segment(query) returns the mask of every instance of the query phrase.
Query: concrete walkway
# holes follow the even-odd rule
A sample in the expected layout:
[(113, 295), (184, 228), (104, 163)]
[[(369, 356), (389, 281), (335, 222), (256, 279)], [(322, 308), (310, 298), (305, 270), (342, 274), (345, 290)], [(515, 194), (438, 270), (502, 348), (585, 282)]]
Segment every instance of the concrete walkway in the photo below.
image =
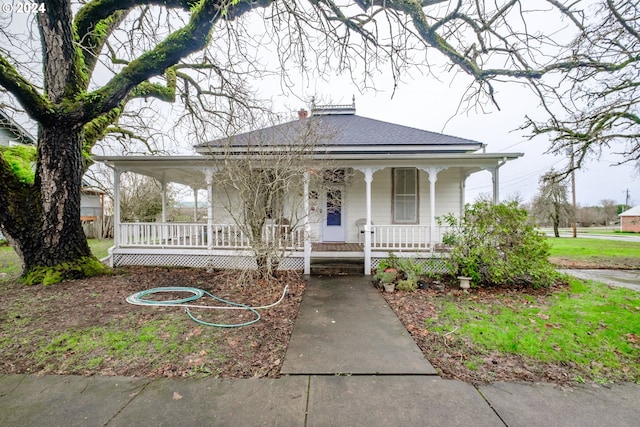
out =
[(256, 425), (285, 426), (518, 426), (636, 426), (640, 417), (640, 386), (632, 384), (607, 386), (587, 385), (567, 389), (548, 384), (498, 383), (477, 388), (465, 382), (440, 379), (401, 326), (382, 298), (364, 278), (313, 278), (305, 294), (283, 369), (290, 373), (278, 379), (248, 379), (244, 380), (58, 376), (0, 375), (0, 426), (233, 426)]
[(616, 270), (594, 269), (560, 269), (557, 271), (585, 280), (591, 280), (603, 283), (611, 286), (624, 287), (638, 291), (640, 291), (640, 270)]
[(280, 374), (296, 375), (307, 374), (356, 374), (435, 375), (436, 371), (424, 357), (421, 351), (381, 295), (373, 286), (370, 278), (363, 276), (338, 276), (334, 277), (311, 277), (307, 286)]

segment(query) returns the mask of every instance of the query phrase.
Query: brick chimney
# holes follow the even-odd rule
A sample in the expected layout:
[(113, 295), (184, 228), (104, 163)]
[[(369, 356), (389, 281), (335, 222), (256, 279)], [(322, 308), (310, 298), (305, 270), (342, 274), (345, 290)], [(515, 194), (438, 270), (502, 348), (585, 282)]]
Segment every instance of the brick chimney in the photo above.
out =
[(300, 120), (308, 118), (308, 111), (304, 109), (300, 109), (298, 112), (298, 116)]

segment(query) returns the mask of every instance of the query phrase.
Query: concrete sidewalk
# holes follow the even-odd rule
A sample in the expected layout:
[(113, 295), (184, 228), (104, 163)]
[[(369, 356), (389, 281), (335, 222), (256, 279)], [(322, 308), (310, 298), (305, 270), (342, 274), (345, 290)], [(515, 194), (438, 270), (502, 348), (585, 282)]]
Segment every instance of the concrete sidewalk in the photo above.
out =
[(233, 380), (205, 379), (195, 380), (106, 377), (0, 375), (0, 425), (5, 426), (232, 426), (255, 425), (290, 426), (579, 426), (636, 426), (640, 417), (640, 387), (636, 385), (588, 386), (565, 389), (546, 384), (499, 383), (476, 388), (466, 383), (425, 376), (285, 376), (279, 379)]

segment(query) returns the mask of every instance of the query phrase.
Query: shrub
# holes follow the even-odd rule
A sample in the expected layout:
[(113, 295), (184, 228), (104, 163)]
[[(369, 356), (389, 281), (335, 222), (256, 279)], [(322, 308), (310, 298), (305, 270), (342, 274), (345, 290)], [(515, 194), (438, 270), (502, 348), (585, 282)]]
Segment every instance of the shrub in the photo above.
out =
[(480, 201), (470, 205), (466, 205), (462, 219), (451, 215), (440, 218), (440, 222), (451, 227), (451, 232), (454, 237), (447, 268), (452, 275), (471, 277), (473, 284), (477, 286), (498, 285), (524, 285), (536, 288), (550, 286), (555, 280), (558, 274), (548, 261), (549, 248), (544, 235), (538, 232), (528, 223), (526, 210), (518, 208), (516, 202), (495, 205), (488, 201)]
[(380, 279), (382, 283), (393, 283), (395, 280), (397, 276), (397, 272), (393, 271), (395, 272), (382, 272), (380, 275)]
[(401, 291), (406, 291), (413, 292), (417, 290), (417, 283), (416, 281), (411, 279), (406, 279), (408, 280), (401, 280), (397, 282), (396, 288)]

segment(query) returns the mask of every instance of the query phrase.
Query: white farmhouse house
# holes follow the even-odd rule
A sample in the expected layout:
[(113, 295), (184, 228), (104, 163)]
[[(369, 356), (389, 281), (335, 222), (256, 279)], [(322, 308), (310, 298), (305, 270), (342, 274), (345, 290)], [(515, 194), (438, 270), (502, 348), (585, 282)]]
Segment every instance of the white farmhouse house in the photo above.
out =
[[(276, 158), (280, 151), (314, 128), (317, 142), (309, 145), (302, 156), (334, 172), (321, 192), (314, 190), (313, 179), (321, 174), (310, 168), (301, 173), (289, 197), (302, 200), (297, 211), (288, 213), (301, 221), (275, 221), (265, 227), (265, 236), (272, 236), (286, 231), (286, 257), (280, 268), (299, 269), (309, 274), (312, 259), (346, 258), (362, 260), (364, 274), (369, 274), (388, 253), (419, 258), (438, 257), (437, 249), (445, 230), (437, 225), (437, 217), (449, 213), (460, 214), (464, 205), (465, 181), (472, 174), (487, 169), (493, 178), (493, 199), (499, 200), (499, 168), (508, 161), (519, 158), (522, 153), (487, 153), (483, 143), (357, 116), (354, 105), (313, 105), (309, 115), (304, 109), (299, 112), (299, 120), (265, 128), (196, 146), (197, 156), (102, 156), (94, 158), (115, 170), (114, 246), (111, 251), (111, 262), (114, 266), (135, 264), (227, 267), (250, 266), (252, 262), (247, 239), (231, 218), (229, 209), (241, 209), (222, 202), (223, 189), (216, 178), (225, 165), (258, 155), (263, 159)], [(119, 212), (119, 177), (122, 172), (132, 172), (157, 178), (164, 187), (171, 182), (208, 190), (208, 212), (206, 221), (189, 223), (171, 223), (164, 220), (154, 223), (121, 222)]]

